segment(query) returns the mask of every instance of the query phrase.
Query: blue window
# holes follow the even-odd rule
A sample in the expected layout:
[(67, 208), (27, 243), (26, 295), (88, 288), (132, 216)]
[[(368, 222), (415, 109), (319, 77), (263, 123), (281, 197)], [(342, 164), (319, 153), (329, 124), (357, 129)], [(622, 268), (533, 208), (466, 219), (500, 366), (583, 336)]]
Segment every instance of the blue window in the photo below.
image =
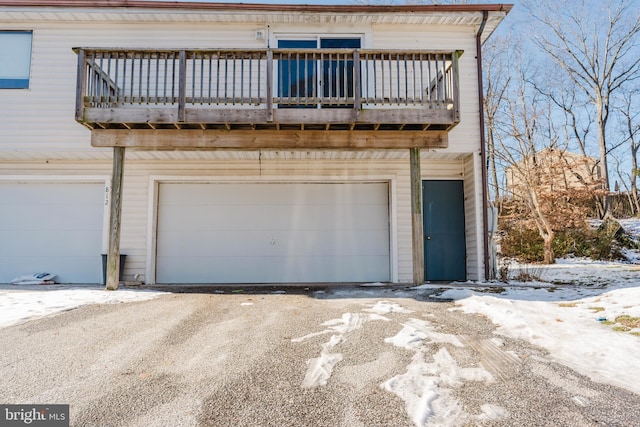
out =
[(30, 67), (31, 63), (32, 31), (0, 31), (0, 89), (24, 89), (29, 88)]
[[(290, 60), (280, 60), (278, 65), (279, 79), (279, 91), (278, 95), (281, 97), (296, 97), (313, 96), (314, 90), (316, 83), (316, 70), (315, 61), (311, 60), (298, 60), (294, 59)], [(292, 48), (297, 49), (306, 48), (316, 48), (317, 44), (316, 40), (278, 40), (278, 48)]]
[[(336, 57), (319, 61), (311, 59), (307, 59), (297, 58), (280, 60), (278, 66), (278, 95), (283, 98), (314, 98), (317, 94), (326, 98), (353, 97), (354, 93), (353, 84), (353, 61), (343, 57)], [(278, 48), (299, 49), (314, 49), (319, 48), (336, 49), (347, 48), (356, 49), (361, 47), (361, 38), (349, 38), (321, 37), (312, 39), (284, 40), (278, 40)], [(280, 108), (313, 108), (318, 106), (314, 104), (295, 104), (290, 106), (280, 104)], [(331, 106), (340, 108), (340, 106), (331, 104)]]
[[(323, 65), (323, 75), (324, 87), (323, 92), (324, 96), (338, 97), (353, 96), (353, 70), (354, 66), (353, 61), (341, 59), (330, 61), (325, 61)], [(320, 48), (360, 48), (360, 39), (348, 38), (325, 38), (320, 41)]]

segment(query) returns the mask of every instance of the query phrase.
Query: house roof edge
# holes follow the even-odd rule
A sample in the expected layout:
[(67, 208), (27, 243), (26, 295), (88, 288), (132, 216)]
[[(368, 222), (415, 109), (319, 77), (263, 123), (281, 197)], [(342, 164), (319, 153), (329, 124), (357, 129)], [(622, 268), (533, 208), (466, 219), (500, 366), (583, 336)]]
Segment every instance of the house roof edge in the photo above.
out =
[(0, 7), (27, 7), (31, 8), (46, 7), (75, 8), (122, 8), (155, 9), (206, 10), (227, 10), (289, 12), (325, 12), (356, 13), (400, 13), (415, 12), (419, 13), (438, 12), (500, 12), (509, 13), (514, 4), (498, 3), (490, 4), (430, 5), (325, 5), (299, 4), (269, 4), (247, 3), (197, 2), (191, 1), (179, 2), (175, 1), (143, 0), (0, 0)]

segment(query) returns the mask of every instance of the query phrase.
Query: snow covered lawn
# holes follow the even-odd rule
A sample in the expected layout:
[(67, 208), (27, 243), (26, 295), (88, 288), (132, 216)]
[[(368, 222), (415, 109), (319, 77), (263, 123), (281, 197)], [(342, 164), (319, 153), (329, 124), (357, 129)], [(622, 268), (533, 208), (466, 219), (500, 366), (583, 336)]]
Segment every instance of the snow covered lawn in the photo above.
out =
[(439, 294), (439, 298), (454, 300), (457, 306), (454, 310), (484, 315), (498, 326), (496, 334), (523, 340), (548, 350), (550, 358), (579, 372), (595, 381), (614, 385), (640, 394), (640, 280), (640, 266), (631, 264), (596, 262), (585, 260), (559, 260), (558, 264), (547, 266), (524, 265), (517, 267), (542, 278), (539, 282), (512, 282), (502, 287), (469, 284), (465, 287), (449, 288)]

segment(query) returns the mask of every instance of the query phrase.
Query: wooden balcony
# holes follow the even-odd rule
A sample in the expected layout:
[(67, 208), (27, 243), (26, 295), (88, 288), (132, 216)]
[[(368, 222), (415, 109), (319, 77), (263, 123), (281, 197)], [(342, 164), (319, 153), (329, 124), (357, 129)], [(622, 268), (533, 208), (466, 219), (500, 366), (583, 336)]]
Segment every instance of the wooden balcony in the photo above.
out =
[[(348, 49), (160, 50), (140, 49), (101, 49), (75, 48), (78, 58), (76, 109), (76, 120), (92, 130), (121, 130), (109, 134), (123, 139), (127, 131), (153, 130), (153, 135), (178, 136), (183, 140), (215, 130), (238, 137), (238, 145), (243, 146), (242, 139), (250, 135), (268, 135), (276, 141), (279, 135), (306, 133), (305, 140), (335, 140), (341, 133), (354, 140), (341, 148), (352, 148), (360, 144), (358, 131), (365, 131), (369, 142), (372, 132), (383, 140), (397, 139), (399, 130), (407, 140), (432, 141), (415, 144), (405, 141), (406, 146), (446, 147), (446, 133), (459, 122), (458, 58), (462, 52)], [(118, 143), (93, 135), (92, 144), (98, 146), (114, 146)], [(152, 143), (148, 132), (136, 132), (146, 137), (151, 148), (179, 148), (179, 141), (172, 147)], [(128, 136), (122, 146), (134, 146)]]

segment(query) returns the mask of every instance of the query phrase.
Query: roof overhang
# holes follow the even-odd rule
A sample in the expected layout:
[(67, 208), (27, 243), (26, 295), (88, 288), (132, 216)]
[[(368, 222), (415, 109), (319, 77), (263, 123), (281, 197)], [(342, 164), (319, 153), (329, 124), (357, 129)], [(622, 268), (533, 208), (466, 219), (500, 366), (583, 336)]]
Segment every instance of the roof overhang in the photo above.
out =
[(396, 5), (392, 6), (360, 5), (261, 4), (239, 3), (155, 1), (127, 0), (0, 0), (0, 22), (68, 21), (103, 22), (180, 22), (249, 23), (257, 25), (286, 24), (383, 24), (481, 26), (484, 12), (489, 12), (482, 38), (484, 42), (511, 9), (513, 4), (416, 5)]

